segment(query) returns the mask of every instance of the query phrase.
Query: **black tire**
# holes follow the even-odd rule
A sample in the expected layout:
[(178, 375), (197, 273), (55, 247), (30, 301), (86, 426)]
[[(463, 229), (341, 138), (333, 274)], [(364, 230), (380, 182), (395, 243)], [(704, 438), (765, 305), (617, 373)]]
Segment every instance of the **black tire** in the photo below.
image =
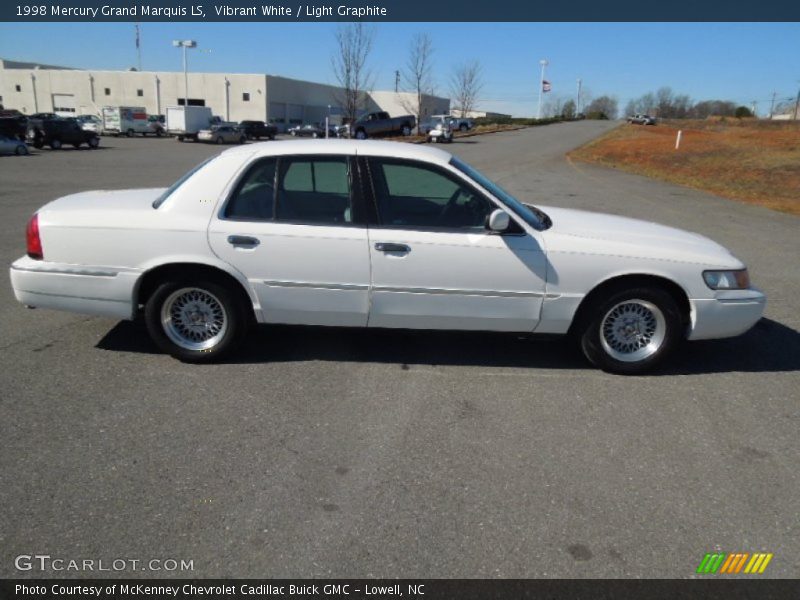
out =
[(99, 147), (100, 141), (99, 137), (93, 137), (89, 139), (88, 144), (90, 149), (95, 149)]
[(126, 132), (126, 137), (132, 138), (134, 135), (134, 130), (132, 129), (128, 129)]
[(404, 124), (401, 131), (402, 135), (407, 137), (411, 135), (412, 131), (412, 129), (409, 124)]
[(468, 131), (468, 127), (467, 125), (462, 123), (459, 128), (460, 132), (464, 132)]
[(218, 145), (223, 143), (223, 139), (221, 136), (216, 138), (215, 143), (218, 144)]
[(364, 140), (368, 137), (365, 130), (364, 129), (360, 129), (356, 131), (355, 138), (359, 140)]
[(52, 150), (57, 150), (61, 148), (62, 144), (60, 140), (58, 139), (54, 139), (50, 141), (50, 146)]
[[(160, 349), (183, 362), (192, 363), (208, 363), (217, 361), (228, 355), (240, 345), (246, 334), (249, 321), (245, 307), (239, 296), (227, 287), (214, 281), (167, 281), (158, 286), (146, 303), (144, 313), (145, 321), (150, 337)], [(169, 326), (162, 323), (162, 311), (166, 302), (171, 302), (171, 297), (185, 289), (198, 290), (212, 295), (223, 308), (226, 326), (225, 330), (216, 343), (205, 349), (191, 349), (176, 343), (167, 331)]]
[[(618, 374), (631, 375), (643, 373), (652, 369), (664, 361), (683, 339), (683, 321), (678, 303), (670, 293), (659, 287), (638, 287), (634, 288), (610, 290), (608, 295), (595, 301), (584, 314), (584, 322), (579, 329), (581, 349), (589, 362), (605, 371)], [(618, 310), (623, 312), (633, 310), (642, 311), (645, 316), (643, 323), (653, 323), (653, 330), (647, 329), (641, 341), (633, 340), (631, 348), (636, 348), (640, 343), (645, 345), (637, 350), (628, 349), (618, 350), (612, 346), (624, 342), (614, 337), (615, 316), (611, 313)], [(616, 322), (622, 324), (625, 315), (617, 314)], [(620, 326), (617, 330), (619, 336), (626, 336)], [(636, 331), (640, 331), (641, 322), (635, 321), (631, 325), (638, 323)], [(636, 333), (632, 331), (627, 334), (635, 337)]]
[(275, 139), (275, 135), (273, 134), (274, 135), (269, 135), (268, 138), (270, 141), (274, 141)]
[(15, 152), (16, 155), (26, 155), (29, 153), (26, 145), (20, 145), (16, 147)]
[(247, 141), (245, 136), (241, 136), (239, 140), (239, 144), (243, 144)]
[(158, 128), (155, 132), (156, 137), (160, 138), (161, 136), (162, 138), (162, 131), (159, 129)]

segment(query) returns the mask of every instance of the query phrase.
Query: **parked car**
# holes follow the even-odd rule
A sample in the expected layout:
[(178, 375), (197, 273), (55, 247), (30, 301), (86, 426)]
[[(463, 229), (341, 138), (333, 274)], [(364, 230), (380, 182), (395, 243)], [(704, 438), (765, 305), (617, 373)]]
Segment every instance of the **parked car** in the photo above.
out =
[(458, 130), (462, 132), (468, 131), (474, 128), (474, 123), (472, 119), (460, 117), (454, 117), (450, 116), (451, 126), (454, 130)]
[(166, 122), (165, 115), (159, 115), (149, 115), (147, 119), (148, 127), (148, 133), (160, 137), (166, 134)]
[(94, 115), (83, 115), (76, 117), (76, 119), (84, 130), (94, 132), (100, 134), (102, 130), (103, 121), (98, 117)]
[[(307, 124), (305, 125), (298, 125), (288, 129), (288, 133), (293, 136), (298, 137), (325, 138), (325, 128), (324, 124)], [(329, 127), (329, 137), (337, 137), (337, 130), (333, 127)]]
[(416, 126), (416, 118), (412, 115), (405, 115), (397, 117), (390, 117), (388, 112), (373, 112), (363, 116), (350, 125), (351, 137), (358, 139), (366, 139), (369, 137), (375, 137), (400, 134), (404, 136), (410, 136)]
[(449, 143), (453, 141), (453, 131), (452, 120), (446, 116), (442, 115), (443, 116), (433, 117), (427, 120), (425, 127), (426, 138), (428, 142)]
[(635, 114), (628, 117), (627, 121), (632, 124), (649, 125), (656, 125), (656, 118), (652, 116), (645, 114)]
[(16, 299), (25, 305), (133, 320), (142, 308), (148, 332), (159, 348), (186, 362), (209, 362), (220, 359), (239, 345), (253, 322), (383, 328), (478, 330), (574, 335), (588, 361), (611, 372), (640, 373), (659, 365), (687, 337), (692, 340), (735, 336), (749, 329), (762, 316), (766, 296), (751, 285), (746, 266), (723, 247), (700, 235), (643, 221), (564, 208), (537, 207), (516, 199), (459, 158), (431, 146), (345, 140), (271, 143), (228, 150), (196, 167), (169, 188), (77, 193), (49, 202), (32, 216), (27, 228), (27, 254), (13, 263), (9, 271)]
[(76, 148), (85, 143), (92, 149), (99, 147), (100, 137), (94, 132), (84, 130), (76, 118), (60, 118), (58, 119), (29, 119), (27, 135), (28, 142), (38, 149), (48, 145), (54, 150), (60, 149), (65, 144), (70, 144)]
[(230, 143), (236, 143), (243, 144), (246, 140), (246, 136), (239, 128), (227, 125), (215, 126), (208, 129), (200, 130), (197, 135), (198, 141), (209, 142), (213, 142), (217, 144)]
[(27, 118), (32, 119), (46, 120), (55, 119), (61, 119), (61, 117), (55, 113), (49, 112), (44, 112), (40, 113), (34, 113)]
[(20, 140), (16, 137), (11, 137), (0, 134), (0, 154), (7, 154), (26, 155), (29, 153), (28, 148), (25, 142)]
[(239, 129), (245, 134), (248, 139), (255, 140), (259, 140), (262, 138), (266, 138), (270, 140), (274, 140), (277, 133), (277, 126), (270, 124), (268, 124), (263, 121), (246, 120), (239, 123)]
[(21, 115), (8, 116), (0, 117), (0, 135), (2, 135), (24, 141), (26, 137), (28, 120), (27, 116)]

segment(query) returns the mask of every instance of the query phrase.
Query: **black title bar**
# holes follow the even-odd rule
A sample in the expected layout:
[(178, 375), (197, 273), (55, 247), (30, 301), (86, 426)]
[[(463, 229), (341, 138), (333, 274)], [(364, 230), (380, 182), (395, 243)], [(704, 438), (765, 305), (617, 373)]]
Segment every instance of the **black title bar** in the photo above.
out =
[(763, 600), (797, 598), (800, 591), (800, 580), (726, 579), (710, 577), (694, 580), (413, 580), (406, 579), (390, 580), (337, 579), (323, 580), (182, 580), (156, 579), (145, 580), (83, 579), (43, 580), (0, 580), (0, 597), (4, 600), (56, 599), (75, 600), (92, 598), (106, 600), (195, 600), (199, 598), (218, 600), (293, 600), (306, 599), (329, 600), (386, 600), (400, 598), (411, 600), (489, 600), (494, 599), (589, 600), (602, 599), (671, 600), (685, 598), (738, 600), (756, 598)]
[(592, 0), (573, 0), (569, 2), (554, 2), (550, 0), (507, 0), (503, 2), (488, 2), (484, 0), (363, 0), (240, 0), (208, 2), (203, 0), (146, 1), (126, 0), (119, 1), (53, 0), (27, 3), (15, 0), (0, 3), (0, 21), (49, 22), (95, 22), (182, 21), (205, 22), (321, 22), (325, 21), (418, 22), (633, 22), (645, 20), (651, 22), (695, 22), (699, 21), (760, 22), (800, 21), (800, 2), (786, 2), (782, 0), (763, 0), (757, 3), (741, 0), (673, 0), (667, 4), (652, 5), (638, 0), (617, 0), (611, 3)]

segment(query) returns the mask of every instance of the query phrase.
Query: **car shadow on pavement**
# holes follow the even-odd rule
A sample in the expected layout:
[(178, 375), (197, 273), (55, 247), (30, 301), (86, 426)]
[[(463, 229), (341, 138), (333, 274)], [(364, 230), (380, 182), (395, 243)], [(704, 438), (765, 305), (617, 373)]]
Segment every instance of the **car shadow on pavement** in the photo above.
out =
[[(254, 364), (268, 362), (324, 361), (389, 363), (404, 365), (425, 365), (568, 369), (591, 369), (570, 340), (560, 337), (544, 337), (478, 332), (423, 331), (292, 326), (260, 326), (251, 332), (244, 347), (224, 362), (230, 364)], [(686, 344), (661, 368), (652, 375), (683, 375), (730, 372), (779, 372), (800, 370), (800, 333), (775, 321), (763, 318), (750, 332), (733, 339), (701, 341)], [(97, 343), (97, 348), (111, 351), (155, 354), (160, 353), (150, 340), (142, 321), (121, 321)]]

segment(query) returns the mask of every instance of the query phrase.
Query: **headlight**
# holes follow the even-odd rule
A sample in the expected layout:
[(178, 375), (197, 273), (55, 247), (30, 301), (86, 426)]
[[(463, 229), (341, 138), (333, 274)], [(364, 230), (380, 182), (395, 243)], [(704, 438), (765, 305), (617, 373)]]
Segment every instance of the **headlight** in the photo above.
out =
[(704, 271), (703, 276), (704, 280), (708, 287), (715, 290), (734, 289), (746, 289), (750, 287), (750, 281), (747, 269), (742, 270), (720, 271)]

